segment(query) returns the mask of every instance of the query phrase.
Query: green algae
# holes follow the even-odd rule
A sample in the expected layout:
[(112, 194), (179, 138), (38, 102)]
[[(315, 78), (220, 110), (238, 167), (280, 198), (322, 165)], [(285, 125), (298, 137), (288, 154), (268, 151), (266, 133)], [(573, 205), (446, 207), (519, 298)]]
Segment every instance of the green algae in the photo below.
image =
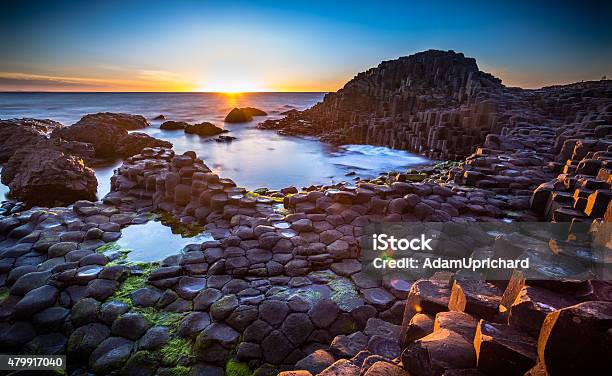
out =
[(187, 314), (186, 312), (173, 312), (161, 311), (156, 309), (152, 307), (135, 307), (133, 310), (142, 314), (145, 319), (152, 325), (157, 326), (165, 326), (169, 328), (172, 335), (177, 331), (181, 321)]
[(182, 365), (176, 365), (172, 370), (172, 374), (175, 376), (188, 376), (190, 373), (190, 368)]
[(169, 365), (174, 365), (182, 358), (191, 356), (193, 345), (189, 340), (181, 338), (171, 338), (160, 350), (161, 359), (162, 363)]
[(103, 253), (109, 251), (121, 250), (121, 246), (115, 242), (111, 242), (97, 248), (96, 249), (95, 251), (98, 253)]
[(357, 306), (361, 304), (361, 298), (359, 293), (356, 289), (352, 282), (347, 279), (343, 278), (338, 278), (331, 280), (326, 284), (332, 289), (331, 297), (329, 298), (337, 304), (339, 308), (346, 312), (350, 311)]
[(0, 290), (0, 303), (4, 301), (9, 295), (9, 290), (4, 288)]
[(131, 298), (131, 294), (136, 290), (146, 286), (146, 280), (151, 272), (159, 266), (155, 263), (126, 263), (125, 266), (135, 266), (144, 272), (142, 275), (130, 275), (109, 299), (123, 302), (127, 304), (131, 307), (133, 306)]
[(238, 362), (232, 359), (230, 359), (226, 364), (225, 371), (227, 376), (250, 376), (254, 374), (246, 363)]

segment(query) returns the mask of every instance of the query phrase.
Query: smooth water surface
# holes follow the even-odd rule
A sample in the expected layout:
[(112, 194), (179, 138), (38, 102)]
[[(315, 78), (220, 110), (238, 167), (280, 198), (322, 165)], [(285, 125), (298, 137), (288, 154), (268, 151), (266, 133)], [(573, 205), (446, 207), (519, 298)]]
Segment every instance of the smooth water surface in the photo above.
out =
[[(233, 178), (238, 185), (251, 189), (262, 187), (276, 189), (294, 185), (300, 187), (316, 184), (328, 184), (353, 179), (345, 176), (347, 172), (353, 171), (363, 178), (375, 177), (382, 171), (396, 170), (428, 163), (427, 159), (407, 152), (365, 145), (348, 145), (338, 148), (310, 139), (279, 135), (274, 131), (255, 129), (256, 125), (265, 119), (282, 117), (282, 112), (292, 109), (305, 109), (322, 100), (324, 93), (256, 93), (234, 94), (206, 93), (0, 93), (0, 118), (29, 117), (54, 119), (67, 125), (72, 124), (85, 114), (107, 111), (140, 114), (148, 118), (152, 126), (138, 131), (172, 142), (178, 154), (188, 150), (194, 150), (211, 169), (223, 177)], [(169, 120), (192, 122), (209, 121), (229, 131), (228, 135), (239, 138), (231, 143), (218, 143), (209, 138), (186, 134), (182, 131), (169, 131), (158, 129), (163, 120), (150, 120), (161, 114)], [(224, 123), (223, 118), (233, 107), (255, 106), (269, 113), (268, 117), (255, 117), (252, 122), (237, 124)], [(115, 165), (96, 169), (99, 183), (98, 196), (102, 196), (109, 191), (109, 178)]]
[(140, 225), (132, 225), (122, 229), (122, 233), (121, 237), (116, 243), (122, 248), (131, 250), (127, 255), (127, 260), (133, 262), (151, 262), (160, 261), (170, 255), (179, 254), (184, 247), (189, 244), (200, 243), (214, 240), (212, 236), (205, 232), (193, 237), (184, 237), (180, 234), (173, 233), (171, 228), (156, 220), (152, 220)]

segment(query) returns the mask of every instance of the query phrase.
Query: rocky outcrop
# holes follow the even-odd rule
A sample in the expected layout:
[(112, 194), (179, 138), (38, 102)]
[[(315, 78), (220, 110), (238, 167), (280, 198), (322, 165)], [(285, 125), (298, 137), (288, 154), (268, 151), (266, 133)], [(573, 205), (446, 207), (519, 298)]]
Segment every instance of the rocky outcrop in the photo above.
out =
[(61, 123), (46, 119), (45, 120), (37, 119), (24, 118), (22, 119), (16, 119), (0, 120), (0, 161), (6, 161), (12, 156), (14, 152), (23, 147), (34, 144), (48, 136), (52, 131), (63, 127)]
[(149, 125), (146, 119), (142, 116), (123, 113), (115, 113), (105, 112), (103, 113), (89, 114), (82, 117), (76, 124), (109, 124), (128, 131), (140, 129), (148, 127)]
[(160, 129), (165, 130), (182, 130), (186, 128), (189, 124), (185, 122), (175, 121), (166, 121), (160, 125)]
[(68, 127), (56, 130), (52, 133), (52, 137), (65, 140), (82, 142), (90, 144), (94, 146), (96, 158), (101, 159), (112, 159), (130, 156), (139, 153), (144, 147), (170, 147), (173, 145), (166, 141), (156, 139), (143, 133), (133, 133), (129, 134), (127, 130), (140, 129), (148, 126), (146, 119), (138, 115), (107, 113), (99, 113), (84, 116), (76, 123)]
[(172, 143), (152, 137), (144, 133), (136, 132), (132, 132), (118, 142), (116, 149), (117, 154), (121, 157), (127, 157), (135, 155), (141, 152), (144, 148), (159, 147), (172, 148)]
[(256, 108), (250, 107), (245, 107), (243, 108), (234, 108), (229, 112), (224, 121), (230, 123), (239, 123), (251, 121), (255, 116), (265, 116), (268, 114), (264, 111)]
[(32, 205), (52, 206), (57, 205), (66, 205), (81, 199), (95, 200), (97, 188), (97, 181), (93, 170), (85, 166), (83, 159), (67, 152), (68, 149), (80, 149), (81, 153), (87, 152), (91, 154), (91, 149), (81, 143), (70, 143), (42, 140), (36, 144), (21, 149), (10, 158), (2, 175), (2, 181), (9, 186), (11, 196)]
[(196, 134), (205, 137), (212, 136), (223, 133), (225, 131), (221, 128), (220, 128), (209, 122), (203, 122), (198, 124), (188, 124), (184, 129), (185, 133), (192, 134)]

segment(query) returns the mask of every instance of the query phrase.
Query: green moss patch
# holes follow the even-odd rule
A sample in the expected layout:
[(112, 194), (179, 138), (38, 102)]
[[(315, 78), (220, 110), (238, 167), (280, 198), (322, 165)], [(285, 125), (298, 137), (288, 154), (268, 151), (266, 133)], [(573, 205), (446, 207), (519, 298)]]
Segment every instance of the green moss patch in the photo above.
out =
[(246, 363), (238, 362), (232, 359), (230, 359), (226, 364), (225, 370), (227, 376), (251, 376), (253, 373), (249, 367)]
[(190, 368), (185, 366), (179, 365), (178, 365), (172, 369), (172, 372), (174, 376), (188, 376), (190, 372)]
[(193, 344), (189, 340), (181, 338), (173, 338), (166, 343), (160, 350), (161, 358), (162, 363), (169, 365), (173, 365), (177, 363), (181, 358), (191, 356)]
[(161, 311), (156, 309), (152, 307), (144, 307), (142, 308), (138, 307), (133, 310), (141, 313), (146, 320), (152, 325), (157, 326), (165, 326), (170, 329), (170, 333), (174, 333), (178, 328), (181, 321), (187, 314), (186, 312), (173, 312)]
[(146, 286), (146, 281), (151, 272), (159, 266), (155, 263), (134, 263), (132, 264), (123, 264), (126, 265), (130, 265), (138, 267), (139, 269), (143, 271), (143, 275), (131, 275), (125, 280), (120, 288), (116, 290), (109, 300), (115, 300), (120, 301), (132, 306), (130, 294), (136, 290)]

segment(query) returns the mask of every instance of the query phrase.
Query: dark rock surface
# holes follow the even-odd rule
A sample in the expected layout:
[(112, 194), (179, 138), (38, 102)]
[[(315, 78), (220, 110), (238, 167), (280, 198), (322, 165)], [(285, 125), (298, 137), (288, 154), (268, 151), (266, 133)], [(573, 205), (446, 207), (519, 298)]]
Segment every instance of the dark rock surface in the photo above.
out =
[(48, 136), (52, 131), (64, 127), (60, 123), (47, 119), (38, 119), (25, 118), (21, 119), (16, 119), (0, 120), (0, 162), (6, 161), (19, 149), (29, 145), (37, 143)]
[(184, 129), (185, 133), (192, 134), (196, 134), (203, 137), (212, 136), (219, 134), (224, 132), (224, 130), (218, 127), (211, 123), (207, 122), (196, 124), (188, 124)]

